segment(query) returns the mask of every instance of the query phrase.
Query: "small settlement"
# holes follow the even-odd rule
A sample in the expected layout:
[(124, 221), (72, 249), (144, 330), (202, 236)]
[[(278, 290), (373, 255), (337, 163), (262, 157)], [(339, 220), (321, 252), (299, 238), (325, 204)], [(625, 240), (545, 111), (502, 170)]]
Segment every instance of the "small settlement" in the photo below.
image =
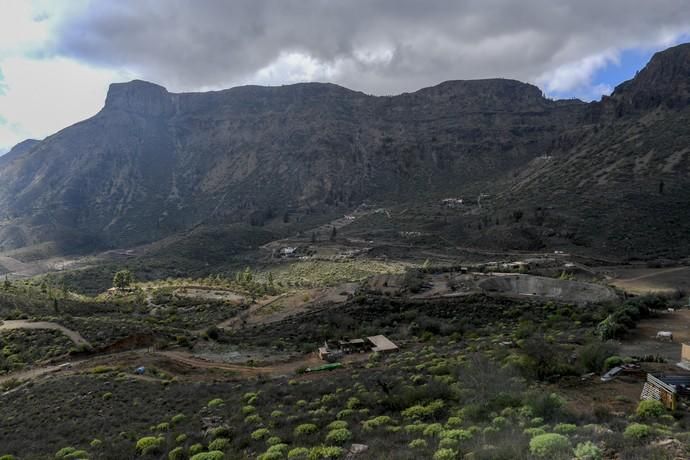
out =
[(386, 337), (382, 335), (376, 335), (365, 339), (359, 338), (347, 340), (329, 340), (325, 342), (323, 346), (318, 348), (318, 354), (320, 359), (330, 362), (334, 362), (341, 358), (346, 354), (372, 352), (376, 352), (385, 353), (398, 351), (398, 346)]

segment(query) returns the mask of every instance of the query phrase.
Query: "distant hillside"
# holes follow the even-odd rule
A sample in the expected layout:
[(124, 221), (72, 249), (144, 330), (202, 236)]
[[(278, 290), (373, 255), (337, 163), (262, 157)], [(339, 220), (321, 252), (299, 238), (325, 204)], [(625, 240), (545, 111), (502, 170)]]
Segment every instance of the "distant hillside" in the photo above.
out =
[(259, 225), (291, 215), (298, 217), (329, 209), (347, 209), (367, 200), (406, 200), (422, 194), (442, 194), (464, 189), (469, 183), (493, 179), (543, 153), (564, 130), (579, 118), (586, 105), (577, 101), (556, 102), (545, 99), (538, 88), (515, 81), (513, 80), (453, 81), (412, 93), (391, 97), (373, 97), (330, 84), (302, 84), (279, 87), (241, 87), (210, 93), (172, 94), (159, 86), (141, 81), (111, 85), (104, 107), (96, 116), (65, 129), (0, 165), (0, 249), (10, 249), (56, 239), (64, 251), (129, 245), (150, 241), (202, 224), (242, 222)]
[(549, 160), (533, 161), (507, 186), (499, 201), (499, 208), (505, 212), (511, 209), (524, 209), (525, 219), (519, 225), (529, 229), (543, 241), (563, 241), (606, 254), (613, 254), (629, 258), (686, 257), (690, 254), (690, 45), (681, 45), (656, 54), (635, 78), (618, 86), (611, 96), (589, 106), (581, 127), (559, 138)]
[(0, 251), (50, 241), (63, 252), (127, 246), (152, 241), (197, 227), (242, 223), (255, 226), (283, 224), (348, 210), (363, 202), (414, 205), (441, 197), (491, 192), (483, 209), (444, 229), (446, 240), (502, 249), (534, 249), (558, 246), (625, 258), (681, 257), (690, 254), (690, 45), (681, 45), (657, 54), (635, 78), (618, 86), (612, 95), (594, 103), (547, 100), (537, 87), (511, 80), (449, 81), (434, 87), (390, 97), (373, 97), (334, 85), (314, 83), (275, 87), (248, 86), (207, 93), (172, 94), (158, 85), (141, 81), (111, 85), (104, 108), (95, 116), (43, 140), (21, 145), (0, 160)]

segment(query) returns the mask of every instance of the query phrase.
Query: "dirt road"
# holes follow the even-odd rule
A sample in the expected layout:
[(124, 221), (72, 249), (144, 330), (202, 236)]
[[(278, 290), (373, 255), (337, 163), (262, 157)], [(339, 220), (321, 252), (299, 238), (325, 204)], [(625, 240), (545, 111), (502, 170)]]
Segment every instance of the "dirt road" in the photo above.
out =
[(68, 329), (61, 325), (56, 323), (41, 321), (33, 322), (25, 320), (6, 320), (0, 323), (0, 330), (27, 329), (44, 329), (60, 331), (73, 341), (77, 345), (90, 346), (89, 342), (84, 339), (78, 332)]
[(614, 269), (612, 275), (610, 275), (609, 283), (623, 290), (636, 294), (644, 294), (656, 292), (661, 293), (670, 293), (676, 290), (686, 290), (690, 289), (690, 267), (684, 266), (679, 267), (665, 268), (627, 268)]

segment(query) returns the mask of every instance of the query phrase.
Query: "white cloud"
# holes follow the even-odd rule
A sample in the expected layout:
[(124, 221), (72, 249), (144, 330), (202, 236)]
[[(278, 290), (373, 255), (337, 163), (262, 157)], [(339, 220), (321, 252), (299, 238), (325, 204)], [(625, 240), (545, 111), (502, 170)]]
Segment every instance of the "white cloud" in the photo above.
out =
[(17, 57), (11, 57), (0, 62), (4, 79), (5, 91), (0, 97), (0, 117), (5, 119), (6, 123), (0, 126), (0, 148), (7, 148), (28, 137), (43, 137), (53, 133), (75, 122), (93, 115), (102, 107), (109, 83), (116, 80), (121, 80), (123, 76), (109, 70), (97, 69), (71, 59), (59, 57), (40, 60)]
[(609, 50), (585, 57), (576, 61), (567, 63), (547, 72), (536, 78), (536, 83), (543, 89), (546, 94), (586, 92), (591, 89), (595, 89), (592, 80), (597, 71), (606, 67), (607, 65), (619, 63), (619, 52)]
[(53, 133), (71, 124), (94, 114), (103, 105), (108, 83), (124, 76), (112, 70), (98, 69), (73, 59), (53, 55), (49, 52), (56, 25), (88, 4), (83, 0), (73, 0), (69, 2), (58, 2), (46, 0), (3, 0), (0, 6), (0, 153), (4, 153), (15, 144), (27, 138), (40, 138)]
[(34, 5), (30, 2), (25, 0), (5, 0), (0, 7), (0, 55), (18, 51), (34, 46), (39, 43), (47, 41), (49, 37), (49, 28), (45, 22), (34, 20), (36, 12)]
[(108, 82), (138, 77), (161, 84), (173, 91), (193, 91), (224, 88), (240, 84), (278, 85), (306, 81), (329, 81), (373, 94), (395, 94), (434, 85), (446, 80), (501, 77), (536, 83), (548, 94), (593, 99), (611, 91), (610, 82), (595, 81), (598, 70), (616, 63), (620, 52), (631, 48), (666, 47), (690, 31), (690, 3), (685, 0), (623, 0), (570, 2), (566, 0), (496, 0), (489, 2), (470, 0), (350, 0), (341, 2), (316, 0), (253, 0), (249, 1), (205, 0), (202, 5), (192, 0), (124, 0), (110, 1), (0, 0), (0, 119), (0, 150), (27, 137), (42, 137), (96, 112), (102, 105)]
[(272, 63), (257, 71), (255, 75), (249, 79), (253, 84), (268, 85), (276, 85), (312, 81), (328, 81), (334, 79), (339, 73), (337, 63), (333, 64), (322, 62), (315, 58), (307, 54), (299, 52), (291, 52), (287, 53), (281, 53), (279, 57)]

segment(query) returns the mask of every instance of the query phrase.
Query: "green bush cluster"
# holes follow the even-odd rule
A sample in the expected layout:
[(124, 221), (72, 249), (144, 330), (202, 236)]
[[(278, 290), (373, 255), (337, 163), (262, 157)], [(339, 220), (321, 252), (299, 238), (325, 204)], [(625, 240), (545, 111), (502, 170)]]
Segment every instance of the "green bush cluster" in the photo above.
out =
[(643, 418), (656, 418), (661, 416), (665, 414), (666, 410), (664, 406), (660, 401), (654, 400), (642, 400), (638, 405), (636, 411), (636, 416)]
[(146, 455), (154, 453), (158, 453), (161, 449), (163, 439), (158, 437), (151, 436), (147, 436), (139, 439), (136, 444), (136, 449), (140, 454)]
[(553, 459), (562, 456), (571, 451), (571, 447), (570, 442), (567, 437), (556, 433), (548, 433), (536, 436), (531, 439), (529, 444), (530, 452), (538, 458)]
[(626, 427), (624, 432), (624, 436), (629, 439), (637, 440), (641, 440), (646, 438), (652, 435), (652, 428), (647, 425), (638, 423), (632, 423)]

